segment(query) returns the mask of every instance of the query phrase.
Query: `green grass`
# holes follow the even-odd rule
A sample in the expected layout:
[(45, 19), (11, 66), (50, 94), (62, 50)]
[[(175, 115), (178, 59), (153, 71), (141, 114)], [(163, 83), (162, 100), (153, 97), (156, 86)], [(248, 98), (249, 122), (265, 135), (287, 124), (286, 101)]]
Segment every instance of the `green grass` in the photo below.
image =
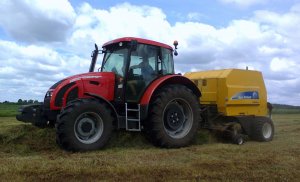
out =
[[(18, 108), (22, 105), (20, 105), (16, 103), (0, 103), (0, 117), (10, 117), (16, 116)], [(277, 114), (300, 114), (300, 110), (299, 107), (292, 106), (288, 107), (285, 107), (285, 105), (281, 106), (282, 105), (275, 104), (275, 108), (274, 106), (272, 113)]]
[(296, 108), (287, 108), (289, 109), (285, 108), (274, 108), (272, 111), (272, 113), (277, 114), (300, 114), (300, 109)]
[(200, 131), (194, 144), (189, 147), (177, 149), (163, 149), (154, 147), (140, 133), (129, 133), (121, 132), (115, 133), (108, 146), (103, 150), (84, 153), (70, 153), (59, 149), (55, 143), (55, 131), (51, 129), (39, 129), (27, 124), (19, 123), (12, 117), (0, 117), (0, 181), (62, 181), (74, 181), (95, 181), (99, 180), (112, 181), (226, 181), (297, 181), (300, 177), (300, 114), (273, 115), (276, 132), (273, 141), (264, 143), (249, 141), (241, 146), (218, 142), (215, 138), (206, 131)]
[(13, 103), (0, 103), (0, 117), (4, 117), (15, 116), (17, 113), (17, 111), (20, 105)]

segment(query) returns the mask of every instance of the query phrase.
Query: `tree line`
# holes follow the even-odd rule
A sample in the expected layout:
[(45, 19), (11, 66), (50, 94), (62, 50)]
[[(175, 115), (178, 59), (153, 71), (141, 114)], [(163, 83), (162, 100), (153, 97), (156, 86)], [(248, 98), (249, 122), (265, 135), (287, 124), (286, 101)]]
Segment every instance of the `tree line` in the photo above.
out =
[(295, 106), (283, 104), (272, 104), (273, 106), (273, 108), (277, 109), (275, 108), (282, 109), (300, 109), (300, 106)]
[(31, 100), (33, 99), (26, 100), (18, 99), (18, 101), (17, 102), (5, 101), (1, 103), (8, 104), (10, 103), (11, 104), (36, 104), (41, 103), (37, 100)]

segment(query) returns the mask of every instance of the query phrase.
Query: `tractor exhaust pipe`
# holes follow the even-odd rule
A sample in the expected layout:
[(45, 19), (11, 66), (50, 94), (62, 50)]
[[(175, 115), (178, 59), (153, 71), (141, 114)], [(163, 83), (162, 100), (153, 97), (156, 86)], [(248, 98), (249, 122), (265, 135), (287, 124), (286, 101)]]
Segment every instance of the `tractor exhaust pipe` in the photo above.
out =
[(92, 57), (91, 55), (92, 58), (89, 70), (89, 72), (94, 72), (94, 70), (97, 59), (99, 53), (97, 44), (95, 44), (95, 49), (92, 53)]

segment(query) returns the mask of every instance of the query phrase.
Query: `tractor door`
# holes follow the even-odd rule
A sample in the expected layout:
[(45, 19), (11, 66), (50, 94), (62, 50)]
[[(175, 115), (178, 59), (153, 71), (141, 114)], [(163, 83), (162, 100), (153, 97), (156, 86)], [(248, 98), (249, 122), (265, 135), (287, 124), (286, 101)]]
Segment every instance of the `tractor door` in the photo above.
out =
[(103, 60), (102, 67), (102, 72), (114, 72), (116, 77), (115, 90), (115, 101), (118, 102), (123, 102), (124, 100), (124, 82), (125, 72), (125, 68), (127, 64), (128, 52), (128, 47), (125, 45), (118, 44), (114, 44), (109, 47), (107, 47), (106, 53)]
[(143, 44), (138, 44), (137, 49), (131, 52), (131, 57), (128, 72), (127, 84), (126, 89), (126, 101), (129, 102), (138, 102), (142, 95), (144, 91), (151, 82), (158, 77), (158, 63), (159, 47)]

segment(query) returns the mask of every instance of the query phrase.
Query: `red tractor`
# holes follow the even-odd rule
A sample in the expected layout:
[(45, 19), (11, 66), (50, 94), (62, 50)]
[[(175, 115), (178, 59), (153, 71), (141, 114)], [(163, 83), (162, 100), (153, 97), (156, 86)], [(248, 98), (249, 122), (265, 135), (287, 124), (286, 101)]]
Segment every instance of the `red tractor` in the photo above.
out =
[[(165, 44), (140, 38), (124, 37), (103, 44), (103, 50), (99, 51), (96, 44), (92, 56), (89, 73), (80, 74), (66, 78), (54, 84), (46, 93), (43, 104), (23, 106), (18, 110), (22, 113), (16, 116), (19, 121), (30, 122), (39, 127), (56, 126), (56, 140), (59, 146), (66, 150), (73, 151), (83, 151), (99, 149), (106, 145), (114, 129), (125, 129), (129, 131), (144, 131), (155, 144), (162, 147), (182, 147), (191, 143), (197, 131), (200, 119), (200, 107), (199, 98), (201, 94), (196, 85), (190, 79), (174, 73), (173, 51), (176, 56), (177, 42), (174, 42), (175, 50)], [(97, 59), (99, 52), (104, 54), (101, 68), (99, 72), (94, 72)]]

